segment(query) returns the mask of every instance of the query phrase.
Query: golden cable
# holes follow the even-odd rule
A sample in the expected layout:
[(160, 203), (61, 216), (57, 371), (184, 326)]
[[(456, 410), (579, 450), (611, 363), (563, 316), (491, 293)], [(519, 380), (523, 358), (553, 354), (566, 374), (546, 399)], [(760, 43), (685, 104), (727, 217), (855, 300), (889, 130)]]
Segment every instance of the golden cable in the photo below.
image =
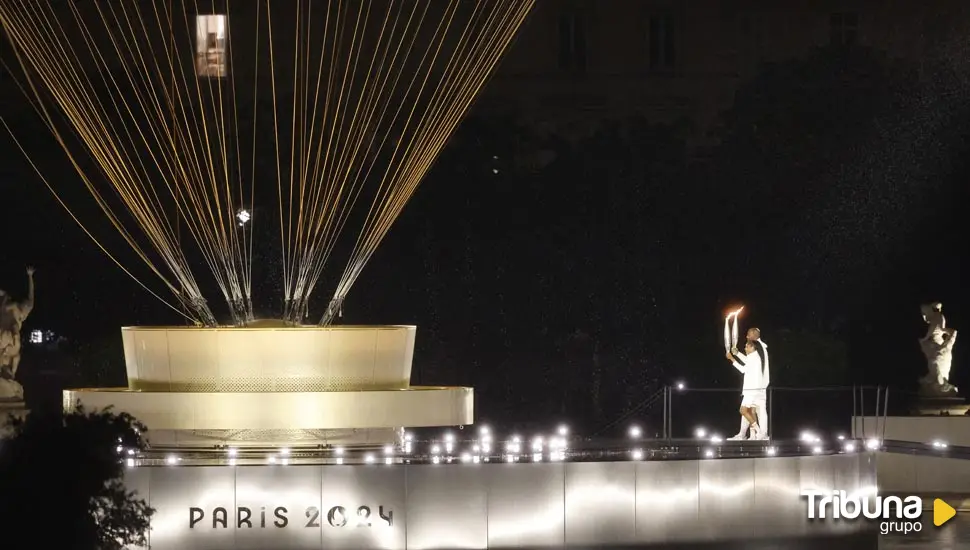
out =
[[(191, 79), (195, 85), (195, 96), (199, 103), (199, 109), (202, 114), (201, 119), (203, 149), (208, 173), (204, 183), (206, 189), (212, 193), (201, 193), (205, 207), (205, 215), (213, 232), (213, 236), (217, 243), (223, 245), (222, 250), (221, 262), (226, 271), (231, 271), (228, 267), (231, 263), (228, 259), (225, 248), (225, 234), (222, 204), (219, 185), (216, 181), (216, 169), (212, 151), (212, 139), (208, 121), (206, 105), (203, 99), (200, 78)], [(227, 301), (231, 302), (228, 288), (229, 282), (227, 277), (223, 279), (223, 274), (219, 272), (217, 278), (222, 279), (220, 286)], [(190, 29), (188, 14), (183, 3), (183, 19), (187, 33)], [(207, 85), (211, 99), (212, 95), (211, 84), (211, 78), (207, 78)], [(198, 21), (196, 21), (196, 38), (198, 41)], [(199, 13), (197, 1), (195, 3), (196, 13)], [(218, 134), (219, 124), (215, 124), (215, 130)]]
[[(127, 66), (124, 66), (125, 74), (129, 77), (129, 81), (132, 85), (132, 89), (135, 93), (136, 98), (145, 112), (143, 112), (145, 121), (149, 123), (158, 144), (162, 143), (162, 140), (158, 139), (159, 133), (155, 128), (156, 124), (152, 124), (152, 119), (147, 109), (145, 109), (145, 103), (143, 97), (131, 75), (131, 71), (128, 70)], [(145, 141), (146, 148), (153, 157), (166, 185), (171, 189), (169, 179), (173, 176), (170, 174), (166, 174), (164, 168), (172, 168), (167, 161), (164, 166), (158, 160), (154, 153), (152, 144)], [(138, 60), (142, 61), (142, 66), (146, 69), (145, 74), (149, 73), (147, 65), (144, 61), (144, 56), (141, 55), (141, 50), (137, 45), (138, 42), (133, 33), (133, 39), (129, 41), (126, 38), (125, 43), (129, 51), (135, 51), (138, 55)], [(174, 239), (170, 239), (168, 243), (159, 243), (158, 248), (167, 252), (171, 250)], [(125, 27), (121, 25), (116, 12), (115, 13), (112, 8), (111, 12), (115, 19), (115, 24), (111, 26), (122, 31)], [(116, 52), (120, 57), (125, 55), (114, 40), (115, 33), (111, 33), (112, 41), (115, 47)], [(187, 276), (192, 282), (189, 284), (200, 299), (201, 295), (198, 291), (192, 275)], [(211, 247), (206, 247), (204, 242), (199, 245), (210, 250), (209, 258), (210, 268), (214, 268)], [(89, 32), (87, 33), (89, 49), (93, 54), (97, 51), (92, 47), (93, 39)], [(151, 95), (157, 99), (157, 93), (150, 81), (146, 81), (147, 87), (151, 90)], [(96, 2), (103, 23), (108, 27), (108, 23), (104, 16), (104, 12)], [(130, 19), (125, 11), (124, 18), (128, 29), (133, 30)], [(79, 14), (76, 10), (74, 11), (77, 22), (86, 30), (86, 27), (81, 20)], [(163, 116), (159, 116), (159, 125), (166, 129)], [(135, 114), (131, 112), (131, 107), (126, 105), (127, 110), (132, 114), (132, 118), (135, 118)], [(190, 269), (185, 264), (183, 271), (190, 273)], [(150, 185), (144, 185), (147, 187), (154, 193), (154, 186)], [(151, 221), (157, 218), (149, 214), (148, 217)], [(163, 214), (165, 209), (158, 208)], [(117, 85), (112, 76), (111, 81)], [(102, 64), (107, 65), (104, 61), (102, 56)], [(123, 93), (119, 88), (119, 94)], [(156, 113), (161, 114), (160, 109)], [(116, 33), (122, 36), (123, 33)], [(137, 195), (137, 187), (135, 191)]]
[[(356, 40), (357, 29), (363, 27), (366, 31), (369, 15), (369, 6), (365, 14), (362, 6), (357, 15), (357, 21), (355, 27), (355, 40), (351, 41), (351, 50), (356, 50), (356, 54), (352, 53), (348, 58), (353, 60), (354, 71), (345, 71), (344, 84), (343, 88), (351, 87), (348, 95), (348, 105), (353, 94), (353, 86), (356, 79), (357, 68), (361, 51), (365, 40), (362, 31), (360, 41)], [(309, 227), (307, 241), (304, 248), (304, 257), (299, 270), (299, 279), (298, 286), (302, 299), (307, 296), (310, 280), (311, 266), (313, 262), (317, 245)], [(334, 145), (344, 151), (335, 167), (335, 172), (339, 174), (342, 166), (352, 160), (348, 156), (349, 143), (356, 133), (357, 120), (363, 95), (358, 93), (358, 100), (354, 111), (354, 115), (345, 131), (346, 137), (342, 147), (340, 143)], [(372, 56), (370, 65), (364, 75), (370, 75), (373, 68), (374, 56)], [(343, 108), (345, 114), (348, 107), (346, 103)], [(330, 179), (336, 180), (336, 173)], [(339, 123), (335, 119), (335, 125)]]
[[(104, 158), (104, 151), (96, 146), (90, 147), (90, 148), (105, 169), (108, 176), (116, 178), (117, 174), (113, 169), (109, 160)], [(70, 111), (71, 107), (70, 102), (66, 103), (67, 99), (62, 97), (61, 100), (62, 106), (68, 109), (67, 115), (74, 116), (75, 125), (82, 133), (82, 137), (91, 145), (91, 138), (84, 138), (85, 134), (89, 133), (90, 129), (85, 132), (85, 126), (83, 120), (79, 120), (76, 115), (71, 115)], [(114, 183), (119, 186), (120, 186), (118, 190), (121, 194), (122, 198), (131, 203), (132, 199), (131, 194), (126, 194), (126, 190), (122, 184), (116, 179), (114, 179)], [(89, 185), (88, 186), (93, 192), (97, 201), (98, 199), (104, 210), (105, 205), (99, 194), (93, 186)], [(145, 223), (144, 216), (139, 213), (137, 205), (132, 204), (136, 218), (140, 217), (143, 224)], [(47, 82), (49, 89), (57, 95), (58, 93), (57, 86), (48, 80)], [(43, 67), (37, 64), (36, 54), (38, 53), (35, 48), (35, 65), (41, 69), (41, 78), (50, 77), (44, 74)], [(110, 213), (110, 211), (107, 213), (111, 221), (117, 226), (118, 222), (117, 217)], [(51, 40), (47, 36), (48, 40), (44, 42), (48, 44), (52, 43), (59, 44), (57, 39)], [(146, 227), (149, 237), (153, 237), (153, 232), (151, 227)], [(61, 54), (67, 57), (67, 52), (62, 49)], [(21, 41), (22, 45), (29, 48), (30, 45)], [(127, 232), (121, 229), (124, 235), (127, 236)], [(104, 129), (105, 127), (103, 121), (101, 124)], [(90, 96), (87, 100), (91, 101)]]
[(52, 194), (57, 202), (69, 215), (72, 219), (82, 230), (110, 260), (141, 287), (168, 307), (189, 321), (198, 322), (198, 319), (187, 315), (160, 296), (139, 279), (120, 262), (87, 228), (64, 202), (54, 187), (35, 163), (9, 126), (4, 118), (0, 116), (0, 122), (4, 127), (35, 172)]
[[(98, 246), (109, 255), (109, 257), (131, 277), (148, 291), (157, 297), (157, 295), (122, 265), (118, 262), (116, 258), (108, 252), (94, 236), (76, 217), (59, 196), (54, 188), (39, 169), (31, 156), (28, 154), (7, 124), (3, 121), (4, 125), (15, 141), (18, 146), (27, 158), (28, 162), (30, 162), (32, 166), (44, 182), (54, 195), (56, 200), (65, 208), (86, 234), (95, 241)], [(68, 155), (82, 179), (86, 179), (78, 164), (73, 159), (70, 155), (70, 151), (65, 149), (65, 151)], [(62, 147), (66, 147), (66, 145), (57, 132), (55, 127), (49, 126), (52, 130)], [(4, 17), (5, 30), (10, 30), (7, 26), (9, 19)], [(45, 123), (49, 125), (53, 122), (49, 117), (45, 117)], [(135, 243), (128, 241), (138, 253), (139, 252)], [(42, 112), (38, 114), (42, 114), (44, 107), (39, 101), (38, 104)], [(29, 79), (29, 74), (28, 77), (28, 82), (33, 90), (33, 84)], [(164, 276), (163, 276), (155, 270), (156, 274), (158, 275), (165, 281)], [(15, 52), (18, 57), (19, 60), (19, 52)], [(16, 83), (23, 89), (19, 82)], [(153, 268), (150, 263), (148, 267)], [(166, 302), (167, 305), (172, 306)], [(173, 307), (173, 309), (178, 310)]]
[[(371, 241), (367, 247), (365, 254), (357, 257), (357, 261), (350, 264), (347, 275), (338, 286), (335, 296), (342, 297), (359, 274), (363, 266), (376, 249), (381, 239), (397, 216), (432, 162), (428, 159), (422, 169), (414, 170), (409, 182), (405, 186), (405, 191), (399, 199), (392, 212), (382, 220), (381, 226), (371, 236)], [(514, 20), (510, 30), (506, 33), (501, 45), (494, 53), (488, 63), (488, 68), (483, 72), (487, 75), (497, 62), (502, 52), (514, 35), (516, 29), (521, 25), (532, 6), (532, 2), (527, 2)], [(480, 87), (485, 82), (483, 77), (478, 85), (466, 95), (465, 106), (452, 114), (450, 126), (454, 127)], [(440, 133), (431, 149), (424, 155), (433, 159), (444, 144), (451, 131)]]
[(270, 69), (270, 76), (272, 96), (274, 135), (274, 143), (276, 151), (276, 159), (277, 185), (279, 202), (280, 232), (284, 288), (284, 302), (292, 296), (288, 284), (288, 261), (283, 219), (282, 176), (280, 171), (279, 152), (279, 138), (276, 84), (271, 11), (270, 6), (270, 0), (266, 0), (267, 23)]
[[(325, 17), (316, 17), (311, 4), (297, 0), (293, 52), (289, 168), (284, 177), (272, 7), (265, 2), (271, 93), (284, 294), (288, 318), (297, 320), (348, 223), (360, 215), (363, 220), (333, 296), (342, 300), (424, 178), (535, 1), (476, 3), (470, 17), (462, 10), (463, 27), (455, 24), (460, 1), (434, 5), (436, 24), (424, 25), (432, 4), (390, 0), (377, 22), (369, 2), (354, 10), (341, 1), (327, 3)], [(181, 303), (213, 320), (177, 237), (182, 218), (237, 320), (250, 318), (254, 236), (250, 226), (236, 229), (236, 211), (246, 206), (233, 54), (225, 56), (217, 78), (193, 73), (190, 83), (175, 35), (171, 9), (162, 16), (154, 4), (154, 20), (164, 43), (166, 28), (172, 41), (164, 50), (171, 82), (157, 88), (154, 77), (163, 73), (157, 55), (148, 55), (154, 36), (137, 4), (133, 9), (93, 0), (104, 26), (116, 29), (102, 40), (96, 40), (74, 4), (70, 10), (108, 95), (104, 103), (72, 46), (63, 42), (64, 29), (56, 30), (43, 7), (21, 10), (13, 20), (2, 6), (5, 27), (18, 26), (11, 40), (18, 54), (23, 54), (63, 118), (145, 238), (181, 287), (165, 282)], [(45, 123), (68, 155), (89, 192), (112, 225), (153, 272), (165, 280), (98, 185), (84, 175), (44, 103), (45, 98), (30, 82)], [(188, 37), (195, 36), (192, 68), (198, 74), (199, 28), (191, 28), (185, 4), (180, 15)], [(254, 110), (249, 204), (255, 202), (257, 114)], [(154, 182), (159, 177), (176, 207), (174, 224)], [(113, 73), (101, 49), (105, 44), (127, 63)], [(324, 21), (318, 59), (314, 58), (315, 19)], [(259, 52), (262, 3), (258, 3), (255, 49)], [(366, 212), (355, 209), (359, 199), (371, 202)], [(231, 30), (220, 29), (226, 45), (232, 44)], [(451, 35), (455, 27), (462, 31), (456, 46)], [(431, 41), (422, 49), (413, 47), (418, 39)], [(253, 82), (254, 109), (259, 86)], [(260, 72), (257, 54), (254, 73)]]
[[(109, 218), (116, 226), (117, 224), (117, 219), (111, 213), (109, 209), (108, 216), (109, 214)], [(53, 120), (48, 117), (47, 118), (48, 124), (56, 133), (56, 129), (49, 125), (53, 124)], [(104, 209), (105, 206), (103, 202), (104, 201), (100, 199), (100, 196), (96, 197), (96, 199), (100, 201), (100, 203)], [(42, 72), (40, 76), (43, 78), (45, 78), (45, 74)], [(31, 81), (31, 85), (33, 88), (33, 85)], [(55, 93), (56, 95), (56, 90), (53, 90)], [(44, 109), (46, 113), (46, 108), (44, 108)], [(42, 104), (41, 102), (41, 107), (43, 107)], [(125, 236), (127, 237), (127, 233)], [(10, 30), (9, 27), (8, 30)], [(39, 94), (38, 97), (39, 99)], [(28, 74), (27, 76), (29, 76)], [(8, 20), (9, 22), (9, 19)], [(19, 52), (18, 53), (19, 55)], [(22, 59), (21, 60), (22, 62)], [(35, 90), (36, 92), (36, 89)]]
[[(355, 269), (353, 267), (353, 262), (352, 262), (350, 267), (351, 271), (355, 271)], [(364, 231), (366, 235), (366, 231), (367, 233), (366, 227)], [(338, 296), (340, 291), (338, 289)]]
[[(375, 210), (380, 211), (394, 183), (394, 178), (388, 178), (386, 173), (381, 179), (381, 184), (373, 200), (355, 246), (349, 264), (353, 264), (355, 256), (359, 255), (361, 243), (368, 240), (371, 233), (370, 225), (375, 221)], [(421, 94), (426, 87), (435, 63), (447, 36), (446, 32), (441, 35), (436, 47), (432, 45), (434, 52), (429, 62), (430, 66), (422, 81), (405, 123), (405, 133), (411, 124), (414, 114), (420, 103)], [(401, 145), (400, 139), (392, 152), (392, 159), (397, 158)], [(405, 158), (415, 143), (412, 139), (407, 145), (402, 155)], [(432, 47), (428, 49), (421, 61), (422, 66)], [(453, 19), (455, 11), (447, 18), (448, 24)], [(436, 38), (442, 28), (440, 24), (435, 33)], [(408, 88), (408, 92), (414, 84), (413, 78)], [(394, 165), (393, 160), (388, 166), (389, 171)], [(457, 4), (452, 4), (452, 5), (457, 12)], [(465, 37), (465, 32), (459, 42), (463, 41)]]
[[(357, 188), (356, 192), (353, 191), (357, 184), (357, 180), (363, 176), (363, 180), (362, 184), (365, 184), (370, 172), (377, 160), (377, 156), (383, 150), (383, 146), (394, 129), (397, 119), (406, 101), (400, 101), (397, 108), (392, 116), (386, 132), (382, 140), (374, 159), (366, 172), (359, 172), (355, 181), (349, 182), (351, 189), (352, 198), (344, 204), (337, 214), (331, 218), (336, 220), (331, 227), (334, 237), (341, 232), (348, 219), (352, 209), (363, 188)], [(314, 281), (318, 278), (324, 266), (326, 260), (337, 241), (332, 240), (325, 251), (317, 268), (313, 276)], [(413, 34), (407, 49), (410, 51), (419, 33), (427, 13), (428, 4), (425, 4), (425, 11), (423, 11), (417, 24), (417, 28)], [(397, 90), (397, 86), (400, 81), (400, 77), (404, 67), (400, 67), (398, 74), (391, 89), (392, 94)], [(421, 71), (418, 69), (404, 93), (405, 99), (413, 87), (414, 79)], [(412, 25), (416, 11), (416, 6), (409, 16), (405, 29), (410, 28)], [(390, 99), (385, 96), (384, 99), (385, 108), (381, 114), (381, 120), (386, 113), (386, 109)], [(403, 44), (405, 40), (400, 40), (399, 45)], [(405, 56), (405, 64), (409, 58)]]

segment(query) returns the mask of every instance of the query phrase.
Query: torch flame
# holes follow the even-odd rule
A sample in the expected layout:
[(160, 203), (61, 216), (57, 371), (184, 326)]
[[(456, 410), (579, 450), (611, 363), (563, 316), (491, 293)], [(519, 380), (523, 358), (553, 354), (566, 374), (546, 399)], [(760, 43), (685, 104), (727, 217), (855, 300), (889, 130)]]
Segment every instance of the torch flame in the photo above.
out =
[[(731, 312), (725, 317), (724, 330), (724, 345), (726, 353), (731, 353), (732, 349), (736, 348), (738, 341), (738, 327), (737, 318), (744, 308), (744, 306), (742, 306), (735, 311)], [(731, 322), (733, 318), (733, 323)]]

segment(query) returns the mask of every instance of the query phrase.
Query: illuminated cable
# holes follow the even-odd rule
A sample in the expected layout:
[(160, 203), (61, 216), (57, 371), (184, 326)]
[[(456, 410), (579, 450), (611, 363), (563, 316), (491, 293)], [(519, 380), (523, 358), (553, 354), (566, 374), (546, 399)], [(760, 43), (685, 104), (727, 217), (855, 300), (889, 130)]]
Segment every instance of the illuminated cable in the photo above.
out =
[[(0, 19), (24, 73), (26, 95), (77, 171), (82, 183), (113, 227), (136, 254), (202, 324), (217, 323), (192, 270), (180, 236), (183, 226), (209, 269), (237, 324), (252, 321), (253, 220), (237, 226), (236, 213), (255, 204), (257, 140), (261, 137), (255, 103), (260, 93), (256, 80), (251, 87), (254, 104), (252, 136), (241, 129), (234, 54), (250, 40), (233, 42), (230, 0), (225, 5), (224, 64), (217, 77), (199, 73), (198, 43), (186, 63), (184, 45), (175, 39), (177, 26), (198, 41), (199, 2), (183, 3), (179, 14), (158, 5), (143, 9), (139, 4), (92, 0), (96, 14), (85, 15), (71, 2), (59, 18), (51, 1), (0, 4)], [(294, 0), (296, 11), (290, 36), (276, 28), (271, 3), (256, 2), (255, 52), (268, 49), (274, 159), (270, 159), (276, 180), (283, 276), (284, 319), (299, 324), (306, 316), (310, 298), (348, 224), (360, 218), (350, 255), (334, 291), (332, 305), (341, 303), (439, 154), (533, 6), (535, 0), (496, 0), (488, 2), (386, 0), (378, 10), (372, 2)], [(241, 139), (251, 139), (250, 162), (243, 163)], [(284, 86), (292, 86), (288, 113), (280, 101)], [(288, 56), (292, 55), (291, 75), (282, 74)], [(322, 322), (329, 322), (334, 310), (330, 306)], [(252, 72), (259, 79), (259, 54)], [(289, 151), (281, 142), (288, 130)], [(98, 170), (85, 168), (85, 156)], [(358, 201), (369, 206), (358, 213)], [(292, 52), (283, 51), (290, 38)], [(63, 23), (73, 23), (73, 35)]]

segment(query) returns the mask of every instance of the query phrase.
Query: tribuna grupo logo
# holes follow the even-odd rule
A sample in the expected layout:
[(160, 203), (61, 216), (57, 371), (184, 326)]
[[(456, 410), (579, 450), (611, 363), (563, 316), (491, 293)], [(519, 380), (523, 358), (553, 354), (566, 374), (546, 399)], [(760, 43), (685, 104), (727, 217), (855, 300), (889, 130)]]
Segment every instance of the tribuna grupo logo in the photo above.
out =
[(922, 528), (921, 517), (923, 509), (922, 498), (915, 496), (900, 497), (896, 496), (881, 497), (876, 495), (874, 490), (854, 492), (850, 494), (842, 490), (802, 490), (801, 495), (806, 499), (808, 519), (813, 520), (835, 519), (854, 520), (861, 518), (880, 521), (879, 528), (881, 534), (921, 532)]

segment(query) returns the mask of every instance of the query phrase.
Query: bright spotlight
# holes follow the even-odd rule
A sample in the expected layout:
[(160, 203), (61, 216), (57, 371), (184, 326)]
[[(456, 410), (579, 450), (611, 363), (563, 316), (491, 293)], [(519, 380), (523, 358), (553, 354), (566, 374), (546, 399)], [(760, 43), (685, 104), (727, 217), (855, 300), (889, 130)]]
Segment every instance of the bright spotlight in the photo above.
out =
[(845, 440), (845, 436), (843, 434), (839, 434), (837, 437), (837, 438), (839, 441), (843, 441)]
[(251, 212), (246, 209), (241, 209), (237, 212), (236, 216), (239, 226), (243, 226), (251, 220), (252, 216)]
[(454, 443), (455, 438), (454, 434), (450, 432), (447, 432), (444, 437), (445, 441), (450, 443)]
[(280, 454), (283, 456), (289, 456), (290, 453), (290, 449), (285, 447), (280, 449)]
[(636, 438), (640, 438), (642, 434), (642, 429), (638, 426), (635, 425), (630, 427), (628, 432), (630, 437), (636, 439)]
[(269, 456), (268, 458), (268, 462), (271, 464), (275, 464), (277, 463), (277, 459), (276, 456)]
[(228, 462), (228, 465), (232, 467), (236, 466), (237, 462), (237, 459), (233, 458), (230, 458)]
[(128, 458), (127, 460), (126, 458), (126, 463), (127, 467), (132, 468), (135, 466), (135, 462), (133, 458)]
[(775, 447), (768, 446), (770, 447), (766, 447), (765, 451), (768, 456), (774, 456), (776, 455), (776, 451)]
[(480, 435), (481, 435), (485, 436), (490, 434), (490, 430), (488, 426), (484, 425), (480, 427), (479, 431)]
[(384, 446), (383, 451), (385, 455), (391, 455), (394, 453), (394, 449), (391, 445), (388, 445)]
[(434, 455), (436, 455), (440, 453), (440, 446), (436, 445), (433, 445), (431, 448), (431, 453)]
[(569, 433), (569, 428), (565, 424), (561, 424), (558, 428), (558, 431), (557, 429), (559, 435), (564, 437), (568, 435)]
[(393, 458), (389, 457), (386, 457), (385, 459), (385, 463), (386, 465), (390, 465), (393, 464)]
[(119, 453), (119, 454), (123, 452), (123, 446), (119, 445), (116, 448), (116, 452)]
[(710, 442), (715, 444), (723, 442), (723, 439), (717, 434), (713, 434), (710, 438)]
[(405, 432), (404, 439), (405, 442), (409, 442), (413, 441), (413, 434)]
[(174, 455), (169, 455), (166, 459), (166, 463), (169, 465), (173, 465), (177, 464), (179, 458)]
[(706, 429), (702, 427), (699, 427), (695, 429), (695, 437), (699, 439), (703, 439), (706, 435), (707, 434)]
[(683, 391), (686, 389), (686, 385), (684, 381), (680, 381), (676, 382), (675, 386), (678, 391)]
[(227, 451), (228, 456), (233, 457), (237, 456), (238, 452), (236, 448), (232, 447), (230, 447)]
[(823, 450), (821, 446), (814, 446), (812, 450), (813, 454), (821, 454)]
[(706, 449), (704, 453), (705, 458), (713, 458), (714, 456), (714, 451), (710, 449)]
[(344, 449), (341, 447), (336, 447), (334, 450), (335, 455), (340, 456), (342, 456), (344, 453)]
[(844, 451), (848, 453), (852, 453), (855, 452), (856, 448), (855, 443), (850, 441), (844, 444)]
[(375, 457), (370, 453), (369, 453), (365, 455), (365, 463), (369, 464), (373, 464), (375, 461)]
[(815, 435), (808, 431), (803, 431), (800, 435), (800, 439), (801, 441), (806, 443), (810, 443), (815, 441)]
[(432, 459), (432, 463), (435, 464), (439, 464), (440, 462), (440, 457), (438, 456), (433, 456)]
[(643, 450), (639, 449), (633, 449), (631, 452), (632, 459), (635, 460), (642, 460), (644, 456)]
[(866, 441), (866, 448), (871, 451), (878, 450), (881, 446), (881, 442), (877, 439), (873, 438)]
[(466, 453), (462, 453), (460, 458), (461, 462), (466, 463), (470, 462), (471, 458), (471, 456), (469, 453), (465, 452)]
[(948, 444), (946, 442), (939, 440), (935, 440), (931, 443), (934, 448), (943, 449), (947, 448)]

